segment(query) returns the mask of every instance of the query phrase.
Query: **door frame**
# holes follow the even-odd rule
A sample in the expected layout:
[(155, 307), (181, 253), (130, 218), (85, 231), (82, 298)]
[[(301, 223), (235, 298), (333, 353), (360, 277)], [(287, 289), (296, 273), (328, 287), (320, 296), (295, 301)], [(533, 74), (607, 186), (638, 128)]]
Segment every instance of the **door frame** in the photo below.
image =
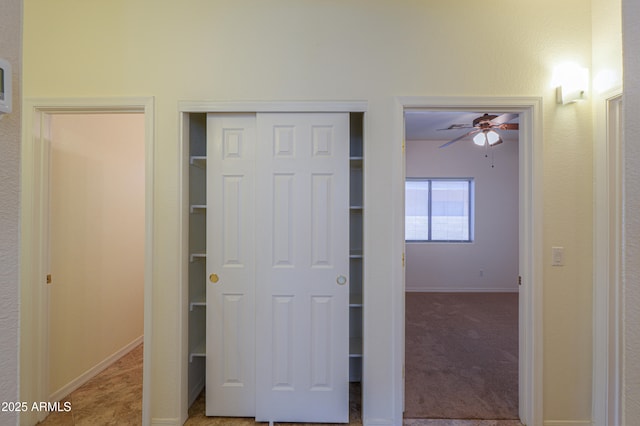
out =
[[(479, 110), (489, 112), (511, 112), (520, 114), (519, 153), (519, 268), (522, 284), (520, 288), (519, 375), (519, 415), (523, 424), (536, 425), (543, 423), (543, 302), (542, 223), (543, 191), (542, 112), (542, 99), (538, 97), (397, 97), (396, 102), (395, 133), (403, 148), (393, 151), (397, 154), (395, 163), (397, 169), (393, 204), (397, 219), (394, 225), (393, 265), (394, 281), (403, 284), (395, 286), (393, 301), (395, 342), (394, 347), (394, 389), (395, 407), (404, 407), (404, 342), (405, 313), (404, 298), (405, 287), (404, 274), (404, 197), (405, 167), (404, 138), (404, 111), (411, 109), (442, 111), (462, 111)], [(401, 418), (401, 414), (396, 411), (395, 415)]]
[(179, 329), (180, 337), (180, 351), (178, 360), (180, 367), (179, 415), (182, 423), (188, 418), (188, 410), (189, 406), (188, 377), (189, 349), (188, 344), (189, 331), (188, 327), (189, 297), (188, 263), (189, 207), (189, 149), (188, 145), (189, 137), (189, 128), (188, 113), (254, 113), (277, 112), (301, 113), (346, 112), (367, 112), (369, 104), (365, 101), (179, 101), (178, 105), (179, 119), (179, 195), (180, 214), (179, 241), (179, 252), (182, 256), (179, 268), (180, 286), (181, 325)]
[[(50, 139), (51, 116), (58, 114), (124, 113), (144, 113), (145, 139), (145, 259), (144, 270), (144, 338), (142, 416), (143, 424), (149, 424), (151, 393), (150, 382), (151, 365), (152, 311), (153, 236), (154, 152), (154, 97), (137, 98), (43, 98), (25, 99), (23, 103), (23, 133), (21, 153), (21, 211), (20, 286), (21, 290), (20, 322), (20, 400), (25, 401), (48, 401), (48, 294), (45, 282), (49, 258), (48, 248), (49, 224), (48, 197), (49, 175), (49, 158), (47, 146)], [(21, 414), (20, 424), (33, 424), (44, 419), (46, 412), (27, 411)]]
[(594, 278), (593, 301), (593, 381), (592, 400), (594, 425), (616, 425), (621, 423), (622, 409), (622, 383), (621, 379), (622, 357), (622, 308), (623, 212), (623, 164), (622, 117), (623, 100), (621, 91), (617, 90), (603, 96), (601, 103), (595, 106), (604, 114), (603, 118), (605, 122), (595, 140), (594, 171), (595, 175), (594, 196)]

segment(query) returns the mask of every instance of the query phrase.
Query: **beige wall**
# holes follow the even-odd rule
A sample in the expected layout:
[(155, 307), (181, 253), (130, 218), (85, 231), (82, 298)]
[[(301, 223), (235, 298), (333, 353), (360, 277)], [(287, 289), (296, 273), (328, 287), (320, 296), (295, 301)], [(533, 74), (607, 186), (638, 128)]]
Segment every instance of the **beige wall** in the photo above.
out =
[[(381, 333), (364, 362), (376, 366), (366, 380), (377, 384), (364, 392), (365, 419), (388, 419), (398, 413), (390, 394), (393, 387), (391, 313), (385, 306), (393, 290), (390, 242), (395, 218), (388, 206), (396, 172), (388, 163), (396, 135), (393, 122), (396, 95), (488, 96), (539, 96), (543, 98), (544, 158), (544, 419), (584, 421), (591, 418), (592, 191), (593, 165), (591, 101), (564, 106), (557, 105), (551, 79), (554, 66), (569, 59), (589, 67), (591, 60), (592, 17), (590, 3), (583, 0), (520, 2), (493, 0), (479, 2), (356, 0), (348, 2), (276, 0), (272, 1), (196, 0), (185, 3), (153, 0), (96, 2), (29, 0), (25, 1), (25, 95), (30, 97), (127, 96), (155, 95), (156, 104), (154, 276), (153, 317), (152, 418), (179, 419), (178, 385), (180, 380), (178, 341), (180, 329), (178, 227), (178, 100), (368, 100), (365, 157), (370, 173), (365, 184), (367, 216), (366, 230), (367, 328)], [(566, 247), (566, 267), (552, 268), (549, 260), (552, 245)]]
[(144, 239), (145, 219), (144, 114), (60, 114), (51, 116), (51, 270), (53, 282), (49, 290), (50, 328), (49, 367), (50, 373), (49, 394), (67, 395), (61, 389), (69, 390), (80, 377), (143, 335)]
[[(21, 109), (22, 51), (22, 0), (3, 0), (0, 4), (0, 57), (9, 61), (12, 65), (13, 97), (13, 113), (0, 117), (0, 292), (2, 296), (0, 300), (0, 401), (18, 401), (18, 363), (19, 301), (19, 220)], [(17, 413), (0, 411), (0, 424), (12, 425), (17, 423)]]

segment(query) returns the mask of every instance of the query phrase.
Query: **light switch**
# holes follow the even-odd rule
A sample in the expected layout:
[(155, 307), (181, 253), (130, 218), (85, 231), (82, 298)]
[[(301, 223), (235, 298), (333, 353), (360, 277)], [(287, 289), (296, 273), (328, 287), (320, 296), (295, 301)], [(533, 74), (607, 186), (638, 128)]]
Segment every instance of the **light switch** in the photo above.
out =
[(552, 247), (552, 266), (564, 266), (564, 247)]

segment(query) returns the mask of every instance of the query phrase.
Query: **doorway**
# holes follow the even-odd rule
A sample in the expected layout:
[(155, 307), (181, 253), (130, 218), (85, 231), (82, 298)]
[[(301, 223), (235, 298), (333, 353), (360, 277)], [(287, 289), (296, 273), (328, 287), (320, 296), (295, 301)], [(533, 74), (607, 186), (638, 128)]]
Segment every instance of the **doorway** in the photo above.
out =
[[(46, 283), (46, 278), (50, 271), (49, 246), (50, 221), (48, 192), (49, 184), (49, 156), (52, 133), (52, 123), (56, 117), (68, 114), (108, 114), (141, 113), (144, 128), (143, 163), (138, 171), (143, 182), (143, 233), (144, 237), (143, 274), (144, 285), (143, 332), (145, 336), (142, 405), (142, 424), (148, 423), (149, 401), (149, 361), (151, 338), (150, 308), (152, 283), (153, 177), (153, 98), (112, 99), (77, 99), (25, 100), (25, 122), (30, 124), (25, 127), (22, 161), (22, 242), (21, 253), (22, 262), (21, 277), (21, 342), (20, 353), (21, 371), (20, 375), (21, 399), (31, 401), (48, 401), (51, 394), (49, 384), (49, 289)], [(30, 411), (21, 414), (21, 424), (34, 424), (44, 419), (46, 412)], [(107, 332), (93, 329), (89, 332)], [(76, 318), (79, 323), (83, 318)], [(91, 253), (90, 247), (86, 250)]]
[(518, 114), (507, 112), (425, 111), (416, 109), (405, 111), (405, 169), (406, 179), (405, 202), (405, 292), (405, 418), (486, 419), (518, 419), (518, 190)]
[(69, 395), (91, 378), (143, 342), (145, 208), (144, 115), (140, 113), (91, 114), (53, 114), (51, 118), (49, 191), (50, 233), (49, 246), (50, 272), (48, 280), (49, 319), (48, 324), (49, 400), (55, 402)]
[[(519, 115), (520, 132), (519, 130), (518, 176), (519, 196), (518, 202), (519, 230), (518, 282), (520, 286), (518, 303), (519, 317), (519, 401), (518, 405), (520, 421), (526, 424), (537, 424), (542, 422), (542, 272), (542, 138), (541, 98), (488, 98), (438, 97), (398, 97), (397, 102), (397, 132), (404, 145), (404, 113), (409, 110), (450, 111), (482, 111), (490, 114), (510, 111)], [(405, 155), (402, 149), (397, 157), (398, 179), (395, 183), (400, 202), (396, 206), (399, 220), (395, 231), (398, 257), (403, 261), (394, 262), (395, 277), (403, 284), (394, 291), (394, 319), (398, 348), (395, 352), (399, 362), (396, 366), (397, 387), (394, 392), (397, 407), (404, 408), (404, 379), (405, 315), (404, 218)]]

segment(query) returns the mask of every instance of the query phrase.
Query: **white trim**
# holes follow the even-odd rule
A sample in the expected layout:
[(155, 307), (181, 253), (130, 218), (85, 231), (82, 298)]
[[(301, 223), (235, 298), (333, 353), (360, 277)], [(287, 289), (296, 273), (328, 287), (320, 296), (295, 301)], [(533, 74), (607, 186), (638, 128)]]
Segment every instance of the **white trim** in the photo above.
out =
[[(47, 271), (47, 235), (48, 213), (46, 209), (47, 162), (46, 143), (49, 114), (82, 113), (111, 113), (134, 112), (144, 113), (145, 125), (145, 234), (144, 299), (144, 335), (146, 341), (143, 358), (143, 386), (142, 409), (143, 424), (149, 424), (151, 403), (150, 386), (152, 343), (152, 279), (153, 275), (154, 173), (154, 97), (138, 97), (134, 98), (32, 98), (23, 100), (23, 122), (21, 186), (21, 288), (20, 399), (26, 401), (46, 401), (48, 397), (48, 379), (47, 324), (48, 317), (46, 288), (43, 284)], [(26, 412), (21, 415), (20, 424), (34, 424), (42, 419), (46, 413)]]
[(282, 101), (278, 102), (264, 101), (181, 101), (177, 104), (179, 112), (220, 112), (224, 113), (241, 112), (366, 112), (369, 104), (365, 101)]
[(99, 374), (122, 358), (143, 342), (145, 336), (140, 336), (131, 342), (112, 354), (71, 381), (49, 396), (48, 401), (53, 402), (58, 402)]
[[(529, 425), (541, 425), (543, 416), (543, 372), (542, 368), (543, 356), (542, 276), (543, 272), (542, 257), (542, 176), (542, 99), (537, 97), (398, 97), (397, 101), (396, 120), (396, 134), (399, 140), (403, 140), (404, 128), (403, 112), (408, 109), (443, 110), (459, 111), (480, 110), (484, 112), (512, 112), (520, 114), (520, 152), (519, 156), (520, 184), (520, 237), (520, 273), (522, 280), (520, 310), (521, 325), (520, 342), (520, 417), (522, 422)], [(393, 249), (397, 255), (392, 256), (393, 282), (404, 282), (404, 268), (401, 261), (404, 248), (404, 231), (402, 226), (404, 215), (403, 191), (404, 185), (404, 155), (398, 143), (398, 149), (393, 150), (394, 180), (394, 198), (392, 202), (395, 217)], [(402, 373), (404, 338), (404, 285), (395, 285), (393, 298), (394, 364), (394, 418), (399, 425), (402, 417), (403, 391)]]
[(595, 135), (594, 148), (594, 278), (593, 301), (593, 381), (592, 399), (594, 424), (617, 426), (621, 421), (621, 379), (620, 375), (621, 361), (621, 272), (622, 250), (622, 138), (621, 134), (622, 104), (622, 94), (618, 91), (602, 99), (602, 104), (597, 104), (594, 108), (602, 108), (606, 122)]
[(543, 422), (544, 426), (592, 426), (595, 424), (589, 420), (548, 420)]
[(178, 275), (180, 279), (179, 287), (180, 293), (180, 315), (181, 323), (179, 329), (180, 339), (178, 360), (180, 376), (179, 381), (180, 391), (178, 403), (178, 413), (183, 423), (187, 421), (189, 408), (192, 403), (188, 385), (189, 376), (188, 372), (189, 364), (189, 278), (189, 189), (189, 136), (188, 113), (180, 112), (179, 117), (179, 142), (178, 151), (179, 169), (178, 177), (179, 199), (179, 226), (178, 233), (179, 251), (181, 258), (179, 265)]

